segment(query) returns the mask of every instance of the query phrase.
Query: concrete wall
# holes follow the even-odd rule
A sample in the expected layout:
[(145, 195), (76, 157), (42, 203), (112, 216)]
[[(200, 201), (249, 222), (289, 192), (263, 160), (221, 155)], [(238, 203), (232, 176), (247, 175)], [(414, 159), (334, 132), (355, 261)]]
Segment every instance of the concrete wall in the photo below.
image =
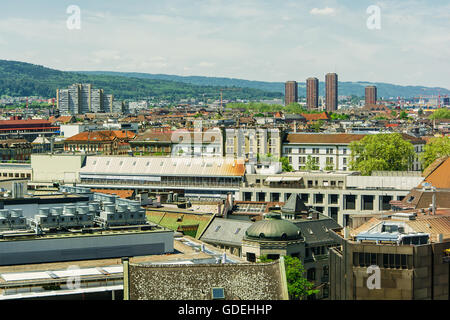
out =
[(33, 172), (32, 182), (45, 182), (50, 183), (60, 181), (67, 183), (79, 182), (79, 172), (84, 163), (86, 156), (84, 155), (58, 155), (36, 154), (31, 156), (31, 164)]
[[(450, 247), (450, 242), (416, 246), (408, 246), (361, 244), (349, 242), (343, 242), (343, 250), (335, 248), (331, 250), (329, 258), (330, 266), (330, 300), (417, 300), (438, 299), (447, 300), (449, 291), (449, 268), (450, 264), (442, 262), (443, 250)], [(378, 262), (380, 270), (380, 289), (369, 289), (367, 285), (368, 276), (372, 275), (367, 273), (367, 266), (355, 266), (353, 262), (353, 252), (388, 254), (405, 254), (412, 257), (412, 266), (406, 269), (394, 268), (387, 268)]]

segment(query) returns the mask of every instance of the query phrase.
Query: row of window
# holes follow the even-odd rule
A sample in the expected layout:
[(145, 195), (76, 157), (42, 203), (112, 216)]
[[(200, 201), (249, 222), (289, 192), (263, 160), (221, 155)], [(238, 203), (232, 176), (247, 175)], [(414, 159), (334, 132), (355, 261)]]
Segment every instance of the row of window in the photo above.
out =
[(413, 269), (413, 259), (412, 255), (400, 254), (394, 254), (358, 252), (353, 252), (353, 266), (368, 267), (374, 265), (380, 267), (386, 268), (405, 269)]
[(2, 178), (3, 177), (24, 178), (29, 178), (29, 179), (31, 178), (31, 174), (19, 173), (6, 173), (5, 172), (1, 173)]
[[(285, 148), (285, 150), (284, 150), (286, 154), (291, 154), (295, 153), (302, 154), (306, 154), (306, 148)], [(326, 154), (338, 154), (333, 151), (336, 149), (330, 148), (326, 148), (325, 151)], [(321, 154), (320, 149), (321, 148), (313, 148), (311, 149), (313, 154)], [(347, 153), (347, 149), (342, 149), (342, 154), (346, 155)], [(293, 151), (297, 151), (298, 152), (293, 152)]]

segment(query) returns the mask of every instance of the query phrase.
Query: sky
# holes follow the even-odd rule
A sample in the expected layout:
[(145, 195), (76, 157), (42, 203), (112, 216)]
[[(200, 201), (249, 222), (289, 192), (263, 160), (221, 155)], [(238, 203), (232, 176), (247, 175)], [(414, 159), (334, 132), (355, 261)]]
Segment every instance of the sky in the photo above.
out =
[[(92, 70), (210, 76), (275, 82), (293, 80), (304, 82), (307, 77), (316, 77), (323, 82), (327, 72), (337, 72), (340, 81), (357, 81), (382, 82), (406, 85), (438, 86), (450, 89), (450, 0), (268, 0), (76, 0), (4, 1), (0, 1), (0, 59), (23, 61), (61, 70)], [(68, 28), (68, 24), (78, 21), (71, 11), (67, 11), (72, 4), (79, 8), (80, 29)], [(380, 11), (378, 16), (367, 9), (373, 5)], [(378, 20), (380, 28), (372, 28)]]

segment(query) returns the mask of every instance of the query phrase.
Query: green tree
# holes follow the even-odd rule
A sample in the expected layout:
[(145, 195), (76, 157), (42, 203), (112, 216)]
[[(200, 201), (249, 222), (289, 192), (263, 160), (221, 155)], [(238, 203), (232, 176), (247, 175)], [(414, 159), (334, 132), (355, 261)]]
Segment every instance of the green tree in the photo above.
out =
[(352, 170), (360, 171), (362, 175), (371, 175), (372, 171), (376, 170), (391, 171), (403, 171), (408, 170), (415, 156), (414, 146), (409, 141), (405, 141), (399, 133), (394, 133), (390, 134), (384, 134), (368, 135), (359, 141), (355, 141), (350, 144), (351, 155), (350, 166)]
[(289, 172), (293, 171), (293, 167), (292, 166), (289, 162), (289, 159), (286, 157), (282, 157), (281, 156), (280, 161), (282, 164), (282, 168), (283, 172)]
[(406, 111), (403, 110), (400, 112), (399, 119), (404, 120), (408, 119), (408, 113), (407, 115)]
[(307, 160), (305, 164), (305, 169), (308, 170), (319, 170), (319, 167), (316, 161), (309, 155), (308, 154)]
[(396, 117), (397, 116), (397, 112), (394, 110), (391, 111), (391, 116)]
[(299, 258), (288, 256), (284, 256), (285, 266), (289, 297), (292, 300), (300, 300), (304, 299), (308, 296), (319, 292), (319, 290), (313, 290), (314, 284), (308, 281), (305, 276), (305, 271), (304, 267), (302, 263)]
[(323, 126), (324, 122), (323, 120), (320, 120), (316, 121), (309, 126), (316, 132), (320, 132), (321, 127)]
[(418, 111), (418, 116), (423, 116), (423, 112), (424, 113), (422, 108), (421, 107)]
[(441, 108), (433, 112), (433, 114), (428, 117), (433, 120), (434, 119), (450, 119), (450, 109), (446, 108)]
[(428, 167), (432, 162), (441, 157), (450, 156), (450, 136), (443, 136), (445, 137), (434, 138), (430, 140), (428, 144), (425, 145), (423, 154), (421, 155), (421, 159), (424, 169)]
[[(308, 296), (320, 292), (314, 289), (313, 290), (314, 284), (308, 281), (305, 276), (305, 270), (303, 265), (300, 259), (296, 257), (288, 256), (283, 256), (284, 260), (288, 292), (290, 300), (300, 300), (304, 299)], [(263, 263), (272, 262), (273, 260), (268, 258), (267, 255), (261, 255), (258, 262)]]

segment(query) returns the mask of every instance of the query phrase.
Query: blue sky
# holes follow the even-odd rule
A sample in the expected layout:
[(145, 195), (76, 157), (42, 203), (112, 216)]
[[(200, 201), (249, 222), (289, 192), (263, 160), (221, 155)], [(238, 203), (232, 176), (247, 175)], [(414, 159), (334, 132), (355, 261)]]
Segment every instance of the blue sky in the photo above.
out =
[[(362, 81), (385, 82), (407, 85), (439, 86), (450, 88), (450, 0), (442, 0), (290, 0), (284, 1), (262, 0), (133, 0), (123, 1), (109, 0), (81, 1), (49, 0), (33, 1), (18, 0), (0, 4), (0, 59), (16, 60), (39, 64), (62, 70), (101, 70), (229, 77), (267, 81), (304, 80), (312, 75), (323, 81), (326, 72), (337, 72), (341, 81)], [(65, 26), (69, 15), (65, 12), (69, 5), (79, 5), (81, 12), (81, 30), (70, 30)], [(370, 4), (380, 7), (381, 30), (369, 30), (366, 25), (369, 14), (365, 11)]]

